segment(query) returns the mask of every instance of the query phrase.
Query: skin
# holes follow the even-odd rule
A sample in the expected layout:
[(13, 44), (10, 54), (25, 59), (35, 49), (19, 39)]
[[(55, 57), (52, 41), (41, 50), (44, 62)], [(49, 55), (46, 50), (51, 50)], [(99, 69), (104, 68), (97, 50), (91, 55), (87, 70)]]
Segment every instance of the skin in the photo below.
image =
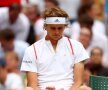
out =
[(89, 28), (84, 27), (80, 29), (82, 30), (81, 31), (79, 36), (79, 40), (83, 45), (85, 49), (89, 47), (87, 46), (89, 46), (91, 42), (92, 36), (89, 30), (87, 29)]
[(5, 84), (6, 79), (7, 75), (7, 71), (5, 67), (0, 67), (0, 82), (1, 84)]
[(87, 69), (85, 69), (84, 72), (84, 83), (88, 86), (90, 86), (89, 79), (90, 81), (90, 75), (92, 75), (90, 71)]
[(11, 24), (15, 23), (19, 15), (20, 11), (21, 10), (10, 10), (9, 13), (9, 19)]
[(102, 65), (100, 64), (102, 64), (102, 60), (103, 56), (101, 50), (97, 48), (95, 48), (92, 50), (91, 59), (94, 64)]
[(29, 19), (32, 23), (33, 25), (35, 23), (37, 16), (37, 15), (39, 11), (38, 10), (38, 6), (36, 5), (31, 6), (29, 7), (30, 6), (26, 7), (23, 7), (22, 11)]
[(74, 69), (74, 83), (70, 89), (71, 90), (77, 90), (83, 83), (84, 69), (84, 63), (82, 62), (75, 64)]
[(58, 24), (51, 24), (49, 25), (45, 25), (45, 30), (47, 30), (47, 34), (46, 39), (50, 40), (54, 49), (55, 51), (56, 49), (57, 43), (60, 38), (62, 38), (63, 32), (65, 28), (66, 25)]
[[(47, 33), (46, 40), (50, 40), (54, 49), (55, 51), (56, 49), (57, 43), (60, 38), (62, 38), (63, 32), (66, 26), (67, 25), (59, 24), (49, 24), (44, 26), (45, 30), (47, 30)], [(73, 84), (71, 88), (70, 86), (70, 90), (78, 90), (76, 89), (80, 90), (79, 86), (80, 87), (82, 85), (83, 81), (83, 77), (84, 67), (84, 63), (82, 62), (75, 64), (74, 69), (74, 81), (75, 79), (74, 83), (75, 81), (74, 86)], [(28, 86), (33, 88), (35, 90), (40, 90), (40, 88), (38, 86), (38, 77), (36, 73), (31, 72), (27, 72), (27, 74)], [(49, 87), (51, 86), (45, 88), (47, 89), (44, 90), (55, 90), (55, 88), (53, 87)], [(62, 90), (64, 89), (59, 89)], [(25, 89), (27, 90), (27, 88)]]
[(3, 46), (4, 51), (10, 51), (14, 49), (14, 39), (10, 40), (6, 41), (8, 40), (2, 39), (0, 40), (1, 44), (2, 48)]
[(17, 70), (19, 63), (19, 62), (16, 58), (16, 57), (12, 52), (8, 52), (5, 57), (7, 65), (6, 67), (8, 71), (9, 72), (13, 72), (18, 74), (18, 68)]

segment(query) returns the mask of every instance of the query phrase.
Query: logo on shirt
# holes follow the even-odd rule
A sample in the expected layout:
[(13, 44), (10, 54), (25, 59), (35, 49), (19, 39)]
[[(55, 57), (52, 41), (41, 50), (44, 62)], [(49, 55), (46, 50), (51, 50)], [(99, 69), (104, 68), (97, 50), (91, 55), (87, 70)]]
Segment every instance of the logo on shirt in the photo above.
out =
[(57, 18), (55, 21), (56, 22), (60, 22)]
[(32, 63), (32, 61), (22, 61), (25, 63)]

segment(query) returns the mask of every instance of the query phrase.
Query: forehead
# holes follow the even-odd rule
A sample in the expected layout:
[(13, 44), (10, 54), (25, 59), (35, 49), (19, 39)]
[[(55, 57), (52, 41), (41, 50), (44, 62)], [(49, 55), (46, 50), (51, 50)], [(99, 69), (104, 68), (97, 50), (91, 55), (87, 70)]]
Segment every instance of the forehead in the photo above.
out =
[(81, 28), (81, 33), (87, 34), (91, 34), (91, 31), (87, 28), (83, 27), (85, 28)]
[(92, 50), (93, 53), (101, 53), (101, 50), (99, 49), (94, 48), (96, 49)]

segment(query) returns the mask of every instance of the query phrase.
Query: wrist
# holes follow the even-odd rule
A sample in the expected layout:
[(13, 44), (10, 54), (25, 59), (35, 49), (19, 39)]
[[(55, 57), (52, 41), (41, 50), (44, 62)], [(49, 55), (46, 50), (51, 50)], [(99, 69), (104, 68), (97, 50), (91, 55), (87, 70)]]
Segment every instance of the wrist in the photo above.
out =
[(83, 85), (81, 84), (73, 84), (69, 90), (76, 90), (81, 86)]

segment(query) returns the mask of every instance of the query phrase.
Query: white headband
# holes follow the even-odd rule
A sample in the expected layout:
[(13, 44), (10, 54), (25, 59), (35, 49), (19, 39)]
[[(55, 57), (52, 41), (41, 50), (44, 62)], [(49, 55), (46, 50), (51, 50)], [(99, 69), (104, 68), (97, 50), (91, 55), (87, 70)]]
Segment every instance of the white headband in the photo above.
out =
[(67, 24), (67, 19), (64, 17), (47, 17), (45, 20), (45, 24)]

